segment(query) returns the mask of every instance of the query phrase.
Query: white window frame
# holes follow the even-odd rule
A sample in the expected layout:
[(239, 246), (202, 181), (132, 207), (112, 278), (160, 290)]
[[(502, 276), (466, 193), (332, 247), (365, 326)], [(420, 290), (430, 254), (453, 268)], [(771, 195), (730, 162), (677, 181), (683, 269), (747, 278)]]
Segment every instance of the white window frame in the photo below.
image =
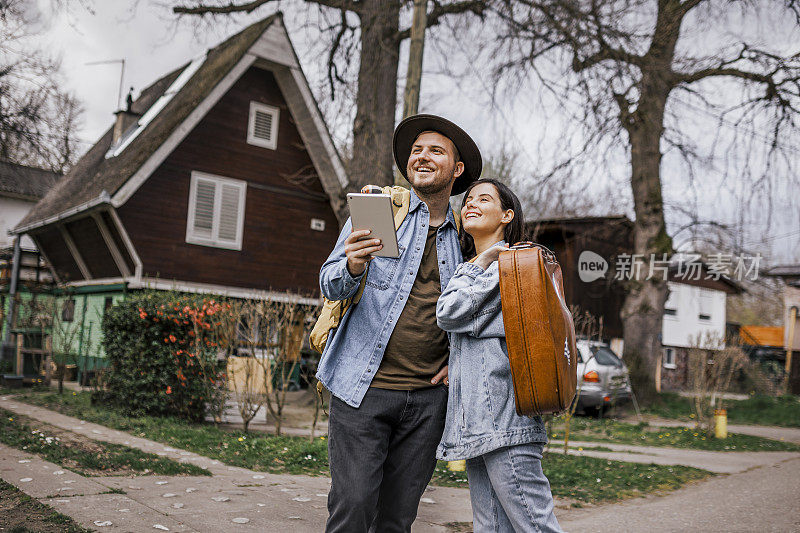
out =
[[(663, 367), (667, 369), (676, 369), (677, 367), (675, 362), (676, 352), (675, 348), (665, 347), (664, 350)], [(670, 363), (669, 360), (668, 354), (672, 355)]]
[[(708, 289), (703, 288), (699, 288), (698, 293), (698, 321), (702, 323), (709, 323), (713, 320), (712, 310), (714, 306), (714, 292)], [(705, 309), (703, 302), (707, 305), (708, 309)], [(705, 314), (708, 318), (701, 316)]]
[[(188, 210), (186, 236), (186, 243), (235, 250), (242, 250), (242, 245), (247, 181), (234, 179), (196, 171), (192, 171), (191, 177)], [(232, 241), (219, 239), (220, 212), (222, 198), (218, 191), (222, 185), (233, 185), (239, 189), (239, 209), (237, 215), (237, 222), (236, 239)], [(212, 237), (197, 235), (194, 230), (195, 216), (195, 205), (197, 197), (197, 190), (199, 181), (213, 182), (215, 186), (215, 197), (212, 218)]]
[[(280, 116), (280, 109), (276, 107), (253, 101), (251, 101), (249, 113), (248, 126), (247, 143), (252, 145), (266, 148), (274, 150), (277, 148), (278, 127)], [(272, 116), (271, 133), (269, 142), (263, 139), (255, 136), (255, 120), (257, 111), (273, 115)]]
[[(662, 313), (662, 317), (664, 320), (677, 321), (679, 320), (679, 316), (680, 302), (676, 301), (679, 297), (678, 291), (674, 289), (670, 289), (669, 295), (664, 305), (664, 312)], [(674, 310), (674, 314), (667, 314), (666, 309)]]

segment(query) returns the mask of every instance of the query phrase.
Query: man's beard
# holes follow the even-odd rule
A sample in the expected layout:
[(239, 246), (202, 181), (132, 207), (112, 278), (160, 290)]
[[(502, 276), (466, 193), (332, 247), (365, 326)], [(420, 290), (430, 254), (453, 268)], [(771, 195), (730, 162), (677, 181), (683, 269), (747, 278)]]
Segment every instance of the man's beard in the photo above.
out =
[(440, 193), (448, 189), (452, 184), (455, 171), (455, 167), (450, 171), (450, 180), (435, 180), (431, 182), (418, 185), (412, 184), (412, 188), (419, 193), (430, 196)]

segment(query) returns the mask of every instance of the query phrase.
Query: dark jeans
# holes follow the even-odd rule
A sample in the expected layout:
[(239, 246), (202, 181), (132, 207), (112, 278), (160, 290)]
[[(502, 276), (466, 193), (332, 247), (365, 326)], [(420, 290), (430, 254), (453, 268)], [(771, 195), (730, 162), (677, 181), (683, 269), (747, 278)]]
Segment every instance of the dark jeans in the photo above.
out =
[(399, 391), (369, 388), (359, 408), (354, 408), (335, 397), (331, 399), (329, 423), (329, 457), (332, 482), (328, 498), (329, 516), (325, 531), (353, 533), (375, 531), (380, 533), (409, 532), (416, 517), (419, 502), (436, 466), (435, 451), (443, 433), (447, 400), (447, 389), (443, 385), (414, 391)]

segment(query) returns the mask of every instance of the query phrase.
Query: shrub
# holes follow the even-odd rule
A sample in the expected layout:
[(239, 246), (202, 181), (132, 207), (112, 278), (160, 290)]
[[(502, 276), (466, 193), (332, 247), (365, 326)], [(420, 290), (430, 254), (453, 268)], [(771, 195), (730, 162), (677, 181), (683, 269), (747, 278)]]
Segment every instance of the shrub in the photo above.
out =
[(218, 327), (229, 307), (227, 303), (208, 297), (160, 291), (137, 293), (129, 298), (114, 305), (106, 314), (103, 321), (103, 341), (109, 364), (105, 374), (103, 390), (96, 391), (92, 400), (112, 404), (128, 415), (178, 416), (195, 421), (203, 420), (207, 411), (212, 410), (224, 399), (221, 381), (224, 377), (217, 355), (219, 350)]

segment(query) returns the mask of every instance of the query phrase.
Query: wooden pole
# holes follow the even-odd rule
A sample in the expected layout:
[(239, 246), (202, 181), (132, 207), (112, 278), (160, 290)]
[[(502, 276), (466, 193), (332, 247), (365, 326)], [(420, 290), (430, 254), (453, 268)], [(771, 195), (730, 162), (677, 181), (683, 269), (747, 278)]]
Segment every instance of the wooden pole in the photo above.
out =
[(23, 333), (16, 333), (16, 366), (15, 371), (16, 375), (21, 376), (23, 375), (24, 365), (23, 355), (24, 343), (24, 338)]
[[(427, 23), (427, 0), (415, 0), (412, 25), (410, 35), (410, 43), (408, 65), (404, 95), (403, 119), (418, 113), (420, 94), (423, 58), (425, 34)], [(404, 185), (408, 183), (400, 172), (395, 172), (394, 185)]]
[(50, 334), (45, 337), (45, 342), (44, 346), (45, 352), (44, 356), (45, 374), (45, 384), (49, 387), (51, 382), (52, 374), (52, 338)]
[(794, 347), (794, 336), (798, 313), (798, 308), (794, 306), (790, 308), (789, 315), (787, 346), (785, 367), (786, 375), (786, 391), (788, 392), (790, 388), (790, 384), (792, 364), (792, 354)]

